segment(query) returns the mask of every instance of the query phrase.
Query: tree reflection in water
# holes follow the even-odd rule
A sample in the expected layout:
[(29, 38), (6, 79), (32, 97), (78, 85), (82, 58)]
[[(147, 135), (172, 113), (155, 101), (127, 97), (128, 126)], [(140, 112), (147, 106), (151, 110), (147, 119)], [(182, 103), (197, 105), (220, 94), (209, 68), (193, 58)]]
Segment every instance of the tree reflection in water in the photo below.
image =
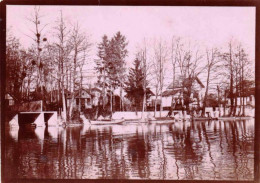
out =
[(223, 179), (234, 180), (253, 180), (254, 150), (254, 121), (238, 121), (234, 122), (226, 121), (205, 121), (203, 122), (180, 122), (170, 125), (161, 125), (131, 124), (108, 126), (91, 126), (64, 128), (39, 128), (33, 129), (29, 128), (11, 129), (7, 129), (5, 160), (6, 162), (5, 175), (10, 178), (16, 178), (81, 179), (94, 179), (99, 178), (112, 179), (196, 179), (219, 180)]

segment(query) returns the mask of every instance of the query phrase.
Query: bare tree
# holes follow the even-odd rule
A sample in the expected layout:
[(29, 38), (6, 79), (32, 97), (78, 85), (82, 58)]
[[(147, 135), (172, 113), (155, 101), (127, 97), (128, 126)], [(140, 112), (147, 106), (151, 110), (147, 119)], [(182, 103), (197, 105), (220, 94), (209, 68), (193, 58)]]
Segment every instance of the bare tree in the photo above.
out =
[[(76, 80), (78, 76), (77, 73), (77, 68), (83, 68), (82, 61), (85, 61), (86, 53), (87, 52), (90, 45), (87, 41), (85, 34), (81, 31), (79, 26), (78, 23), (74, 25), (71, 36), (70, 40), (70, 44), (71, 44), (73, 48), (72, 53), (73, 60), (72, 69), (72, 94), (70, 106), (69, 111), (69, 116), (71, 119), (72, 115), (73, 107), (75, 98), (76, 86)], [(81, 94), (81, 93), (82, 92), (78, 93)]]
[(142, 110), (141, 119), (145, 118), (144, 117), (144, 111), (146, 110), (147, 106), (147, 99), (148, 95), (147, 91), (148, 83), (148, 77), (150, 73), (149, 74), (150, 66), (148, 60), (147, 42), (145, 38), (144, 39), (141, 48), (139, 48), (138, 56), (140, 61), (141, 61), (141, 66), (143, 77), (143, 81), (142, 85), (144, 93), (143, 98)]
[(55, 47), (56, 52), (57, 51), (56, 55), (57, 65), (57, 70), (58, 88), (58, 92), (59, 104), (60, 102), (62, 103), (63, 113), (63, 118), (66, 122), (67, 120), (67, 110), (66, 106), (65, 87), (65, 69), (66, 71), (65, 64), (67, 60), (68, 62), (69, 57), (69, 53), (70, 55), (72, 49), (70, 44), (69, 43), (68, 38), (69, 40), (69, 31), (63, 18), (62, 11), (60, 13), (60, 19), (57, 20), (57, 26), (54, 28), (56, 31), (57, 42), (54, 43)]
[(241, 44), (241, 42), (237, 47), (237, 55), (236, 53), (237, 61), (238, 72), (237, 85), (237, 90), (239, 94), (238, 94), (240, 97), (240, 106), (239, 115), (241, 116), (245, 116), (245, 102), (244, 98), (246, 93), (245, 92), (245, 88), (246, 76), (248, 72), (252, 72), (251, 69), (247, 69), (250, 68), (252, 68), (250, 62), (248, 58), (248, 56), (245, 51)]
[(198, 47), (196, 47), (192, 50), (191, 51), (191, 46), (189, 43), (188, 48), (185, 48), (183, 43), (180, 41), (177, 42), (176, 50), (176, 54), (175, 54), (177, 66), (180, 72), (180, 76), (182, 89), (183, 100), (187, 110), (188, 110), (189, 113), (189, 105), (191, 101), (190, 97), (194, 89), (194, 83), (197, 79), (198, 82), (198, 77), (202, 72), (205, 68), (201, 66), (201, 61), (203, 57)]
[(211, 50), (206, 49), (206, 63), (205, 68), (207, 76), (206, 82), (206, 86), (204, 98), (203, 103), (203, 109), (202, 116), (205, 116), (205, 111), (208, 94), (208, 90), (209, 92), (210, 85), (215, 78), (213, 78), (213, 75), (217, 76), (216, 75), (216, 74), (218, 67), (219, 69), (218, 64), (220, 61), (219, 56), (219, 52), (216, 48), (212, 48)]
[(155, 41), (154, 45), (154, 56), (153, 69), (153, 73), (155, 77), (155, 85), (156, 93), (155, 108), (154, 115), (156, 115), (157, 100), (158, 94), (160, 97), (160, 102), (161, 100), (160, 109), (160, 116), (161, 118), (161, 113), (163, 109), (162, 102), (162, 97), (163, 89), (165, 85), (165, 77), (166, 67), (166, 63), (168, 59), (168, 50), (166, 44), (162, 42), (161, 38), (159, 41)]
[(43, 17), (40, 13), (40, 7), (35, 6), (34, 9), (34, 14), (29, 18), (27, 18), (28, 20), (34, 24), (35, 28), (34, 30), (30, 30), (32, 31), (34, 35), (33, 37), (28, 35), (27, 36), (31, 38), (35, 41), (36, 45), (36, 49), (35, 51), (36, 55), (35, 56), (36, 60), (37, 72), (37, 88), (39, 87), (41, 91), (42, 101), (43, 99), (43, 104), (45, 104), (45, 95), (43, 86), (44, 84), (43, 76), (44, 76), (43, 70), (44, 64), (42, 61), (41, 53), (42, 51), (42, 44), (41, 46), (42, 41), (46, 41), (47, 40), (46, 38), (40, 39), (43, 37), (42, 32), (47, 25), (48, 24), (41, 26), (41, 18)]
[[(175, 86), (176, 73), (177, 61), (177, 52), (180, 39), (178, 38), (179, 39), (174, 39), (174, 37), (172, 37), (171, 44), (171, 55), (172, 71), (173, 74), (172, 79), (172, 87), (174, 90)], [(174, 98), (174, 96), (172, 96), (172, 99), (171, 106), (173, 106)]]
[(231, 116), (233, 112), (234, 108), (234, 57), (233, 44), (231, 39), (228, 44), (228, 47), (229, 51), (225, 53), (222, 54), (222, 55), (224, 62), (224, 66), (227, 70), (227, 76), (229, 79), (229, 95), (231, 106), (230, 105), (230, 110), (228, 115)]

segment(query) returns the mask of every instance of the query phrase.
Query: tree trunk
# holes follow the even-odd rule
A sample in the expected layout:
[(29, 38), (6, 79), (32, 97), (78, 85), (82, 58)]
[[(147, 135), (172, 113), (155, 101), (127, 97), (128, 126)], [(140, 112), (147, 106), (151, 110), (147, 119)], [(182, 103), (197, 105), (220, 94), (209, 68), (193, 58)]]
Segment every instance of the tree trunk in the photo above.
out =
[(67, 112), (66, 105), (66, 101), (64, 89), (63, 87), (62, 92), (62, 96), (63, 110), (63, 118), (66, 123), (67, 121)]
[(224, 114), (222, 115), (226, 116), (226, 91), (225, 89), (224, 100), (224, 107), (223, 105), (224, 110)]
[(233, 91), (233, 64), (232, 57), (232, 53), (231, 42), (229, 46), (230, 51), (229, 55), (230, 55), (229, 61), (230, 71), (230, 95), (231, 105), (229, 113), (229, 116), (231, 116), (233, 111), (234, 106), (234, 102), (233, 98), (234, 100)]
[(157, 102), (158, 94), (156, 93), (155, 103), (154, 116), (155, 117), (156, 117), (157, 107)]
[(162, 109), (163, 111), (162, 98), (162, 94), (161, 92), (160, 99), (160, 103), (161, 101), (160, 106), (160, 116), (161, 118)]
[(203, 107), (202, 116), (205, 116), (205, 111), (207, 98), (208, 92), (209, 83), (210, 73), (210, 68), (208, 68), (208, 72), (207, 79), (206, 87), (205, 94), (203, 102)]
[(142, 113), (141, 117), (143, 120), (144, 116), (144, 112), (146, 107), (146, 92), (144, 92), (143, 101), (142, 109)]
[(121, 83), (120, 90), (120, 111), (122, 111), (122, 85)]
[[(77, 48), (75, 48), (74, 57), (74, 61), (73, 70), (74, 68), (73, 73), (73, 78), (72, 78), (73, 80), (72, 87), (73, 85), (72, 90), (71, 104), (70, 107), (69, 116), (70, 120), (72, 118), (73, 106), (75, 98), (75, 91), (76, 75), (76, 70), (77, 56), (77, 52), (78, 54)], [(80, 97), (79, 98), (80, 100)]]
[(111, 90), (110, 94), (111, 92), (110, 97), (110, 106), (111, 116), (113, 113), (113, 93), (111, 88)]

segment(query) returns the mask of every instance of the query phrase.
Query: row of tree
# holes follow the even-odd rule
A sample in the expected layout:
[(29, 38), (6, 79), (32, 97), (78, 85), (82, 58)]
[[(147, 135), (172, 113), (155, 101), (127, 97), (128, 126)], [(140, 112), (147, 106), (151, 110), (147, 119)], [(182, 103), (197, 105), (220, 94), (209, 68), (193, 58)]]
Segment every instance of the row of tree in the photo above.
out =
[[(205, 82), (205, 90), (202, 96), (196, 95), (198, 103), (202, 102), (202, 115), (205, 116), (205, 109), (209, 100), (212, 100), (212, 94), (215, 94), (217, 106), (224, 105), (224, 110), (226, 109), (228, 97), (231, 101), (229, 113), (224, 115), (245, 115), (245, 98), (254, 87), (254, 71), (253, 64), (241, 43), (238, 43), (233, 40), (227, 43), (227, 48), (217, 48), (205, 49), (205, 51), (199, 49), (198, 45), (185, 44), (185, 40), (178, 38), (173, 38), (170, 43), (162, 40), (154, 40), (150, 42), (150, 46), (147, 46), (147, 40), (143, 42), (142, 48), (139, 48), (136, 58), (134, 62), (134, 67), (130, 69), (128, 78), (126, 81), (126, 87), (127, 97), (134, 103), (141, 103), (147, 99), (145, 94), (149, 88), (148, 85), (155, 90), (155, 106), (157, 106), (157, 101), (162, 101), (162, 95), (167, 86), (166, 83), (166, 77), (171, 78), (173, 84), (172, 89), (176, 89), (180, 86), (174, 86), (177, 79), (181, 85), (181, 93), (183, 94), (178, 97), (183, 99), (185, 108), (189, 113), (190, 105), (193, 101), (191, 96), (201, 88), (196, 88), (194, 84), (198, 78), (206, 78)], [(239, 111), (237, 114), (238, 98), (240, 99)], [(160, 115), (162, 110), (162, 106), (160, 103)], [(146, 108), (145, 103), (143, 103), (143, 108)], [(147, 47), (150, 49), (148, 54)], [(160, 96), (160, 100), (156, 99)], [(172, 76), (168, 76), (172, 73)]]
[[(133, 61), (133, 67), (128, 69), (126, 60), (128, 53), (127, 47), (128, 43), (127, 38), (118, 31), (111, 39), (104, 35), (102, 40), (98, 45), (97, 59), (94, 60), (96, 65), (97, 77), (97, 86), (102, 90), (99, 104), (104, 109), (109, 106), (112, 113), (115, 109), (115, 90), (119, 88), (120, 94), (119, 110), (124, 110), (125, 100), (123, 93), (124, 90), (127, 97), (136, 110), (147, 111), (147, 99), (154, 93), (156, 107), (158, 101), (162, 101), (162, 95), (167, 86), (166, 80), (172, 80), (173, 85), (173, 89), (180, 86), (174, 86), (177, 80), (181, 85), (181, 96), (188, 111), (192, 102), (192, 95), (196, 90), (194, 83), (199, 77), (206, 78), (205, 82), (205, 92), (202, 97), (197, 94), (197, 102), (202, 102), (203, 116), (205, 113), (205, 108), (207, 104), (208, 98), (214, 92), (217, 96), (217, 104), (222, 104), (226, 107), (227, 98), (231, 99), (230, 113), (227, 115), (235, 115), (237, 107), (237, 98), (240, 97), (240, 115), (245, 115), (245, 102), (243, 99), (247, 94), (250, 88), (254, 87), (253, 76), (253, 72), (251, 72), (252, 64), (242, 44), (230, 41), (226, 49), (214, 48), (202, 50), (197, 44), (186, 43), (184, 39), (174, 37), (169, 41), (160, 40), (155, 39), (151, 40), (144, 39), (136, 52), (136, 57)], [(6, 47), (7, 92), (20, 102), (38, 100), (43, 100), (45, 110), (52, 107), (55, 109), (63, 107), (63, 117), (66, 121), (67, 116), (72, 117), (74, 107), (75, 95), (78, 91), (81, 96), (84, 80), (84, 73), (89, 69), (88, 64), (93, 60), (89, 60), (91, 44), (90, 39), (78, 24), (68, 24), (63, 18), (62, 11), (55, 22), (56, 26), (50, 30), (53, 34), (44, 34), (47, 25), (42, 23), (42, 18), (39, 7), (35, 7), (33, 15), (28, 19), (32, 24), (34, 28), (31, 35), (26, 35), (33, 40), (33, 44), (27, 49), (23, 49), (18, 39), (14, 37), (10, 31), (8, 33)], [(66, 93), (71, 93), (71, 102), (67, 105), (66, 98)], [(160, 102), (160, 115), (163, 108)], [(154, 107), (155, 113), (158, 108)]]
[[(46, 25), (41, 22), (42, 16), (41, 16), (39, 7), (34, 7), (34, 14), (28, 19), (34, 26), (35, 30), (31, 30), (32, 34), (27, 36), (31, 38), (34, 43), (28, 49), (24, 49), (16, 38), (12, 35), (10, 31), (7, 33), (6, 54), (6, 75), (7, 83), (6, 91), (10, 94), (19, 102), (38, 100), (42, 100), (44, 105), (44, 110), (53, 107), (56, 109), (62, 106), (64, 114), (63, 116), (66, 121), (67, 115), (72, 118), (73, 108), (73, 102), (75, 99), (75, 94), (77, 90), (81, 91), (83, 83), (83, 66), (87, 64), (88, 60), (87, 60), (91, 44), (85, 32), (81, 30), (78, 23), (69, 26), (64, 20), (61, 11), (60, 16), (56, 21), (56, 26), (52, 29), (53, 35), (46, 36), (44, 32)], [(65, 95), (69, 90), (71, 93), (71, 100), (70, 104), (67, 104)], [(51, 41), (47, 40), (48, 36), (52, 36)], [(67, 114), (67, 108), (69, 109)]]

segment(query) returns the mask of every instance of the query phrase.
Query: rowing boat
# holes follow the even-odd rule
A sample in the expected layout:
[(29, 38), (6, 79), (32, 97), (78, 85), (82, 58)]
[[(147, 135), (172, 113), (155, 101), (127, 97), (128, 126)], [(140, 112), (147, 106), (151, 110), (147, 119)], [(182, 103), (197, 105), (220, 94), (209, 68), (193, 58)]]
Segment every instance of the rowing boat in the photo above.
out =
[(114, 119), (110, 120), (90, 120), (90, 124), (93, 125), (105, 125), (116, 124), (120, 124), (124, 122), (126, 120), (122, 119)]
[(155, 118), (151, 119), (148, 119), (149, 123), (160, 124), (168, 124), (173, 123), (176, 121), (172, 118)]
[(108, 119), (96, 120), (91, 120), (87, 119), (84, 115), (80, 115), (80, 118), (84, 121), (82, 122), (86, 125), (105, 125), (116, 124), (120, 124), (124, 122), (126, 120), (122, 119), (111, 119), (113, 120)]
[(193, 118), (192, 119), (192, 120), (197, 121), (204, 121), (213, 120), (217, 120), (218, 118), (204, 117), (195, 117)]

